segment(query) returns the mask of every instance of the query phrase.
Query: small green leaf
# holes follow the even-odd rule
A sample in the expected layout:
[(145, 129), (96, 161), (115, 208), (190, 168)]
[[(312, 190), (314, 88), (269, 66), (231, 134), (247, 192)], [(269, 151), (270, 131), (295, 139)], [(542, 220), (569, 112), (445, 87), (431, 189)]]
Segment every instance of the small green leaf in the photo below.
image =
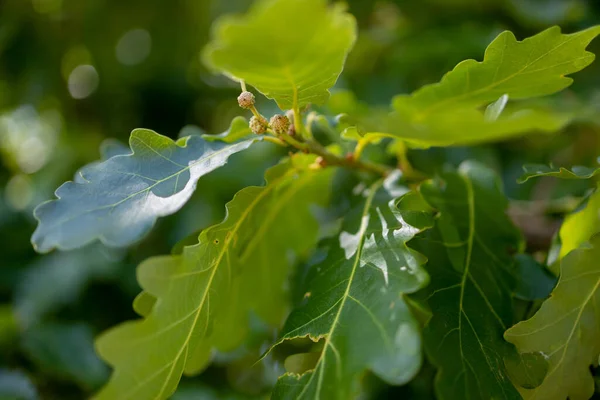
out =
[(248, 137), (254, 135), (249, 127), (248, 121), (244, 117), (238, 116), (233, 119), (231, 123), (229, 128), (225, 131), (219, 134), (214, 135), (206, 134), (202, 135), (202, 138), (209, 142), (216, 141), (221, 141), (227, 143), (232, 143)]
[(547, 176), (565, 179), (590, 179), (600, 172), (600, 168), (591, 168), (583, 166), (573, 166), (570, 170), (563, 167), (555, 167), (551, 165), (528, 164), (523, 166), (524, 174), (518, 179), (518, 183), (523, 183), (532, 178)]
[(565, 256), (570, 252), (578, 248), (584, 243), (588, 241), (594, 234), (600, 231), (600, 186), (585, 201), (579, 208), (572, 213), (566, 216), (560, 229), (559, 234), (561, 244), (559, 256), (561, 258)]
[(596, 237), (591, 240), (592, 247), (581, 248), (571, 252), (561, 261), (559, 281), (550, 298), (544, 302), (539, 310), (531, 319), (519, 323), (507, 330), (505, 334), (506, 339), (515, 345), (521, 353), (532, 353), (539, 352), (546, 357), (550, 367), (542, 384), (534, 389), (520, 389), (524, 399), (563, 400), (567, 398), (575, 400), (590, 398), (594, 392), (594, 381), (589, 369), (590, 365), (596, 364), (600, 353), (600, 262), (600, 237)]
[(508, 31), (501, 33), (487, 48), (483, 61), (467, 60), (460, 63), (438, 83), (425, 86), (412, 94), (397, 96), (393, 102), (394, 114), (391, 134), (398, 138), (422, 145), (446, 145), (469, 144), (502, 139), (533, 130), (551, 132), (561, 129), (573, 116), (556, 112), (551, 113), (533, 109), (508, 108), (495, 120), (486, 117), (479, 109), (505, 95), (514, 100), (550, 95), (564, 89), (572, 83), (572, 79), (565, 76), (581, 70), (593, 61), (595, 55), (585, 51), (586, 46), (600, 33), (600, 25), (572, 34), (561, 34), (559, 27), (553, 27), (520, 42)]
[(427, 269), (431, 277), (431, 283), (425, 290), (432, 315), (423, 332), (425, 349), (431, 361), (438, 369), (436, 392), (439, 399), (519, 399), (519, 395), (509, 379), (504, 364), (504, 357), (512, 355), (516, 356), (514, 348), (503, 340), (502, 333), (513, 323), (512, 294), (515, 284), (513, 260), (508, 251), (520, 249), (521, 236), (505, 214), (508, 202), (499, 187), (498, 178), (491, 170), (473, 162), (464, 162), (457, 172), (444, 173), (440, 178), (423, 183), (420, 190), (426, 201), (440, 212), (435, 229), (426, 232), (424, 236), (414, 241), (413, 247), (428, 257)]
[(75, 182), (67, 182), (56, 190), (57, 199), (42, 203), (33, 213), (39, 222), (31, 241), (38, 252), (47, 252), (55, 248), (66, 250), (77, 248), (98, 239), (110, 246), (127, 246), (139, 240), (151, 229), (158, 217), (169, 215), (180, 209), (192, 195), (198, 179), (225, 164), (229, 156), (250, 147), (253, 139), (233, 144), (211, 143), (193, 136), (175, 141), (149, 130), (137, 129), (132, 132), (130, 140), (132, 154), (119, 154), (103, 162), (83, 168)]
[(223, 18), (216, 23), (213, 39), (204, 52), (206, 62), (216, 69), (229, 75), (234, 79), (242, 80), (253, 86), (267, 97), (275, 100), (281, 109), (290, 109), (294, 107), (303, 107), (308, 104), (323, 104), (329, 97), (328, 89), (333, 86), (342, 70), (346, 57), (356, 39), (356, 21), (339, 5), (330, 6), (326, 0), (261, 0), (254, 5), (245, 16), (230, 16)]
[(312, 341), (323, 340), (322, 352), (297, 355), (293, 362), (288, 358), (286, 365), (310, 365), (315, 366), (303, 374), (288, 373), (279, 378), (273, 394), (273, 399), (351, 399), (356, 392), (359, 376), (369, 369), (390, 384), (405, 384), (418, 372), (421, 362), (419, 326), (401, 295), (414, 292), (425, 285), (428, 278), (421, 265), (425, 257), (410, 250), (405, 244), (420, 231), (430, 226), (432, 221), (430, 214), (420, 211), (399, 211), (387, 190), (381, 187), (383, 181), (379, 181), (359, 195), (362, 201), (357, 212), (350, 213), (344, 231), (339, 238), (328, 241), (326, 260), (311, 267), (304, 301), (288, 318), (276, 346), (287, 340), (308, 336)]
[[(147, 294), (138, 299), (137, 311), (147, 316), (143, 319), (123, 324), (104, 334), (97, 342), (98, 353), (115, 368), (110, 381), (97, 396), (98, 400), (140, 399), (167, 399), (174, 391), (182, 374), (190, 375), (198, 373), (209, 363), (213, 348), (223, 351), (234, 350), (244, 339), (248, 329), (248, 316), (251, 311), (271, 325), (280, 324), (287, 306), (285, 284), (292, 265), (315, 246), (320, 227), (312, 214), (313, 205), (323, 205), (327, 201), (332, 174), (330, 169), (314, 171), (307, 168), (316, 157), (299, 153), (286, 162), (274, 167), (267, 172), (267, 185), (263, 187), (249, 187), (239, 192), (227, 206), (227, 217), (223, 222), (205, 230), (200, 234), (198, 244), (186, 247), (181, 255), (172, 255), (153, 258), (141, 264), (138, 270), (138, 280)], [(148, 307), (148, 296), (154, 297), (157, 301)]]

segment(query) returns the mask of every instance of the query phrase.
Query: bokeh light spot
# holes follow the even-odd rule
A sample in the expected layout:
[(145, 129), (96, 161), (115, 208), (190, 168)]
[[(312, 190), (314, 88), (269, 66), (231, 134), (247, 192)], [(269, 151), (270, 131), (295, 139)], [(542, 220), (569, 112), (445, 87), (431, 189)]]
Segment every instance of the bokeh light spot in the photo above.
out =
[(97, 89), (99, 82), (99, 77), (95, 68), (91, 65), (79, 65), (70, 73), (68, 81), (68, 88), (72, 97), (76, 99), (83, 99), (89, 96)]
[(134, 29), (125, 33), (119, 40), (116, 46), (116, 57), (119, 62), (125, 65), (129, 65), (129, 66), (138, 64), (144, 61), (149, 55), (151, 51), (152, 43), (151, 37), (148, 31), (143, 29)]

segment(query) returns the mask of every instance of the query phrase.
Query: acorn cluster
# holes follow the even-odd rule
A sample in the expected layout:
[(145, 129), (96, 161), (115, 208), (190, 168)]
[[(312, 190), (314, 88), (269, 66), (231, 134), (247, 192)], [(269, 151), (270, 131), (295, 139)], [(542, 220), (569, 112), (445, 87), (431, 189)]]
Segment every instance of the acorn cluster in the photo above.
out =
[(264, 117), (257, 113), (254, 108), (255, 100), (254, 94), (248, 91), (243, 91), (237, 98), (240, 107), (246, 109), (253, 109), (254, 116), (249, 120), (249, 126), (252, 132), (256, 134), (264, 134), (267, 130), (270, 127), (276, 135), (288, 134), (293, 136), (295, 133), (294, 125), (290, 122), (293, 118), (293, 114), (290, 109), (286, 114), (287, 115), (276, 114), (268, 121)]

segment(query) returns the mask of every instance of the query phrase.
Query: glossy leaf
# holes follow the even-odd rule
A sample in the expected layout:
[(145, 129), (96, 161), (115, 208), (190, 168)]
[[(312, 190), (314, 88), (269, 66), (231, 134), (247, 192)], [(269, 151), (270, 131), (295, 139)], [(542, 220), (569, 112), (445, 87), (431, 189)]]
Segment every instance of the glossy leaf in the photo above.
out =
[(250, 136), (254, 135), (249, 127), (248, 121), (244, 117), (238, 116), (233, 119), (231, 123), (229, 128), (225, 131), (219, 134), (213, 135), (205, 134), (201, 137), (207, 141), (221, 141), (227, 143), (232, 143), (249, 137)]
[(342, 70), (346, 57), (356, 39), (356, 21), (339, 5), (330, 6), (326, 0), (261, 0), (256, 3), (246, 15), (225, 17), (216, 23), (213, 39), (205, 50), (205, 60), (214, 68), (229, 75), (233, 78), (245, 81), (269, 98), (274, 99), (282, 109), (290, 109), (294, 106), (303, 107), (308, 104), (322, 104), (329, 98), (328, 89), (333, 86)]
[(584, 68), (594, 60), (594, 54), (585, 51), (586, 46), (600, 33), (600, 25), (572, 34), (561, 34), (559, 27), (553, 27), (520, 42), (508, 31), (501, 33), (487, 48), (483, 61), (467, 60), (460, 63), (438, 83), (425, 86), (412, 94), (397, 96), (393, 102), (394, 115), (391, 134), (396, 137), (422, 145), (446, 145), (469, 144), (502, 139), (533, 130), (551, 132), (561, 129), (572, 117), (555, 111), (551, 113), (533, 109), (506, 108), (498, 118), (492, 121), (479, 109), (506, 94), (511, 100), (537, 97), (552, 94), (564, 89), (572, 83), (572, 79), (566, 76)]
[(253, 139), (233, 144), (211, 143), (194, 136), (183, 138), (176, 142), (151, 130), (137, 129), (132, 132), (130, 140), (132, 154), (119, 154), (103, 162), (80, 170), (80, 178), (62, 185), (56, 192), (58, 199), (43, 203), (34, 211), (39, 224), (32, 237), (32, 243), (38, 252), (47, 252), (55, 248), (66, 250), (77, 248), (98, 239), (110, 246), (127, 246), (139, 240), (151, 229), (158, 217), (169, 215), (180, 209), (187, 201), (195, 189), (198, 179), (226, 163), (229, 156), (250, 147)]
[(356, 394), (358, 377), (366, 370), (370, 370), (390, 384), (407, 383), (417, 372), (421, 366), (420, 337), (418, 324), (401, 295), (414, 292), (426, 284), (428, 277), (421, 265), (425, 257), (410, 250), (406, 245), (419, 231), (430, 226), (432, 220), (430, 215), (421, 211), (399, 211), (387, 190), (381, 188), (380, 180), (359, 195), (364, 198), (359, 207), (359, 213), (352, 213), (341, 236), (330, 241), (326, 249), (327, 257), (320, 263), (311, 267), (304, 302), (289, 316), (277, 345), (287, 340), (307, 336), (314, 341), (322, 340), (323, 346), (321, 353), (295, 355), (297, 364), (308, 363), (314, 366), (303, 374), (287, 373), (279, 379), (273, 394), (273, 399), (350, 399)]
[(562, 167), (555, 167), (551, 165), (528, 164), (523, 166), (525, 173), (519, 178), (518, 182), (523, 183), (534, 177), (540, 177), (547, 176), (565, 179), (590, 179), (600, 172), (600, 168), (591, 168), (583, 166), (574, 166), (570, 169)]
[(415, 240), (414, 248), (430, 258), (426, 266), (432, 281), (425, 291), (432, 315), (423, 332), (425, 349), (431, 361), (439, 369), (436, 381), (436, 393), (439, 399), (519, 399), (519, 394), (510, 382), (504, 363), (504, 357), (516, 354), (513, 347), (502, 339), (502, 334), (512, 323), (512, 293), (516, 284), (513, 260), (508, 252), (521, 246), (521, 236), (505, 214), (508, 202), (499, 188), (499, 180), (491, 170), (473, 162), (464, 162), (456, 172), (449, 172), (434, 180), (423, 183), (420, 190), (426, 201), (440, 213), (435, 228), (421, 239)]
[(598, 187), (586, 200), (581, 207), (565, 217), (560, 229), (559, 234), (561, 245), (559, 255), (560, 259), (570, 252), (578, 248), (584, 243), (588, 241), (594, 234), (600, 231), (600, 191)]
[(523, 353), (542, 353), (549, 363), (549, 369), (541, 385), (533, 389), (521, 389), (524, 399), (562, 400), (568, 398), (574, 400), (589, 399), (594, 392), (594, 381), (589, 370), (590, 365), (596, 364), (600, 353), (600, 262), (600, 237), (595, 237), (592, 241), (592, 247), (580, 248), (569, 253), (561, 262), (559, 281), (550, 298), (544, 302), (539, 310), (531, 319), (519, 323), (508, 330), (505, 334), (506, 339), (517, 346), (518, 350)]
[(319, 227), (312, 210), (315, 205), (324, 203), (328, 198), (331, 170), (314, 171), (307, 168), (315, 157), (298, 154), (290, 160), (267, 171), (267, 185), (263, 187), (249, 187), (240, 191), (227, 206), (227, 217), (223, 222), (205, 230), (200, 235), (198, 244), (186, 247), (181, 255), (157, 257), (144, 262), (138, 269), (138, 279), (143, 289), (157, 300), (155, 304), (145, 309), (146, 318), (126, 323), (107, 332), (96, 342), (100, 355), (114, 367), (113, 377), (96, 398), (109, 400), (130, 399), (166, 399), (173, 393), (182, 374), (192, 375), (199, 372), (209, 363), (213, 347), (223, 352), (233, 350), (242, 342), (248, 329), (248, 315), (251, 311), (270, 324), (279, 324), (287, 307), (284, 285), (293, 263), (315, 245)]

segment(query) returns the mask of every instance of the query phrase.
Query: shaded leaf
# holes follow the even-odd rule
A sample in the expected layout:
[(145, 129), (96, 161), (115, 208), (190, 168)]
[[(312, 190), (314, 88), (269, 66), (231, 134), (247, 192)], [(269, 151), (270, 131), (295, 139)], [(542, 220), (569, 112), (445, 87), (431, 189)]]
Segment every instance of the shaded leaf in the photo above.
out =
[(9, 304), (2, 304), (0, 307), (0, 348), (5, 348), (6, 345), (12, 345), (15, 338), (19, 333), (19, 329), (18, 322), (14, 314), (13, 307)]
[(597, 363), (600, 352), (600, 267), (600, 237), (596, 237), (591, 240), (592, 248), (582, 248), (572, 251), (561, 261), (559, 281), (550, 298), (543, 303), (541, 307), (531, 319), (519, 323), (509, 329), (505, 334), (506, 339), (517, 346), (518, 350), (523, 353), (539, 352), (545, 356), (549, 364), (549, 369), (542, 384), (534, 389), (521, 389), (524, 399), (562, 400), (568, 398), (574, 400), (589, 399), (594, 392), (594, 381), (589, 369), (590, 365)]
[(28, 357), (40, 368), (50, 375), (64, 379), (73, 380), (83, 387), (89, 389), (97, 388), (107, 379), (109, 371), (106, 365), (99, 359), (94, 350), (93, 341), (93, 333), (88, 326), (81, 324), (43, 324), (26, 331), (21, 341), (21, 345)]
[(600, 172), (600, 168), (591, 168), (583, 166), (574, 166), (570, 169), (562, 167), (554, 167), (553, 165), (533, 164), (523, 165), (525, 173), (518, 179), (518, 183), (523, 183), (532, 178), (537, 177), (548, 176), (566, 179), (590, 179)]
[(171, 398), (171, 400), (267, 400), (268, 396), (248, 396), (240, 394), (230, 390), (219, 390), (207, 385), (191, 384), (181, 386)]
[(66, 250), (77, 248), (98, 239), (110, 246), (127, 246), (142, 238), (152, 227), (158, 217), (169, 215), (180, 209), (193, 193), (198, 179), (226, 163), (229, 156), (250, 147), (252, 140), (231, 144), (207, 142), (198, 137), (187, 137), (175, 142), (169, 138), (146, 129), (136, 129), (131, 133), (130, 143), (132, 154), (119, 154), (103, 162), (81, 170), (81, 178), (74, 182), (67, 182), (56, 190), (57, 199), (46, 202), (37, 207), (34, 214), (39, 223), (32, 237), (32, 242), (37, 251), (47, 252), (55, 248)]
[(321, 262), (311, 267), (304, 301), (289, 317), (275, 346), (285, 341), (307, 336), (314, 341), (323, 340), (323, 350), (319, 353), (296, 355), (294, 360), (287, 359), (285, 365), (297, 368), (313, 364), (312, 368), (301, 375), (288, 372), (279, 379), (273, 394), (273, 399), (350, 399), (357, 390), (358, 377), (366, 370), (370, 370), (390, 384), (407, 383), (417, 372), (421, 364), (419, 327), (401, 295), (414, 292), (425, 285), (428, 278), (421, 265), (424, 260), (423, 256), (411, 251), (405, 243), (431, 223), (431, 215), (421, 211), (399, 211), (387, 190), (381, 188), (382, 181), (378, 181), (359, 195), (364, 200), (346, 221), (345, 231), (338, 237), (328, 242), (327, 257)]
[(561, 34), (559, 27), (553, 27), (520, 42), (508, 30), (502, 33), (487, 47), (483, 62), (467, 60), (460, 63), (438, 83), (425, 86), (410, 95), (399, 95), (393, 101), (394, 116), (391, 133), (396, 137), (422, 145), (451, 145), (477, 143), (505, 138), (533, 130), (551, 132), (561, 129), (572, 117), (555, 111), (551, 113), (536, 109), (508, 108), (494, 121), (487, 119), (480, 108), (505, 95), (514, 100), (543, 96), (558, 92), (571, 84), (573, 79), (565, 77), (584, 68), (594, 60), (594, 54), (585, 51), (586, 46), (600, 33), (600, 25), (572, 34)]
[(303, 107), (310, 103), (323, 104), (329, 97), (328, 89), (333, 86), (342, 70), (346, 57), (356, 39), (356, 21), (338, 5), (329, 6), (327, 0), (262, 0), (257, 2), (245, 16), (229, 16), (221, 19), (216, 24), (212, 41), (205, 50), (205, 60), (213, 67), (229, 75), (233, 78), (245, 81), (269, 98), (274, 99), (282, 109), (290, 109), (294, 106)]
[(228, 129), (220, 134), (213, 135), (207, 134), (203, 134), (201, 137), (207, 141), (221, 141), (227, 143), (232, 143), (237, 141), (248, 137), (254, 135), (249, 127), (248, 121), (243, 117), (237, 115), (232, 121)]
[(20, 372), (0, 369), (0, 400), (35, 400), (39, 398), (35, 387), (26, 375)]
[(515, 293), (517, 298), (530, 301), (544, 299), (550, 294), (556, 283), (556, 277), (541, 264), (527, 254), (520, 254), (515, 257), (516, 264), (517, 282)]
[(420, 190), (426, 201), (440, 212), (435, 227), (413, 243), (414, 248), (428, 257), (427, 269), (432, 279), (425, 291), (432, 315), (423, 332), (425, 350), (433, 364), (437, 367), (436, 392), (439, 399), (519, 399), (519, 394), (509, 380), (504, 363), (504, 356), (515, 355), (514, 348), (503, 340), (502, 334), (512, 323), (512, 293), (516, 283), (513, 260), (508, 251), (520, 249), (521, 236), (505, 214), (508, 202), (499, 188), (499, 181), (492, 170), (472, 162), (465, 162), (454, 172), (445, 173), (440, 178), (422, 183)]
[(227, 206), (227, 217), (223, 222), (205, 230), (200, 235), (198, 244), (186, 247), (181, 255), (172, 255), (153, 258), (143, 263), (138, 270), (138, 279), (143, 289), (157, 300), (145, 319), (126, 323), (111, 330), (98, 339), (97, 346), (100, 355), (115, 367), (113, 375), (96, 399), (166, 399), (173, 393), (182, 374), (190, 375), (200, 372), (210, 361), (212, 348), (227, 351), (235, 349), (245, 338), (248, 328), (248, 315), (251, 311), (270, 324), (279, 324), (287, 307), (284, 285), (293, 263), (315, 245), (319, 228), (311, 209), (316, 204), (323, 204), (328, 198), (331, 170), (314, 171), (307, 168), (315, 157), (299, 154), (288, 161), (270, 169), (266, 176), (268, 184), (263, 187), (249, 187), (239, 192)]
[(100, 244), (92, 244), (82, 249), (52, 254), (42, 258), (35, 262), (24, 271), (15, 288), (14, 301), (15, 314), (22, 327), (28, 327), (38, 322), (49, 313), (57, 311), (63, 306), (73, 302), (79, 297), (89, 283), (96, 279), (108, 279), (115, 276), (121, 255), (120, 252), (108, 249)]

